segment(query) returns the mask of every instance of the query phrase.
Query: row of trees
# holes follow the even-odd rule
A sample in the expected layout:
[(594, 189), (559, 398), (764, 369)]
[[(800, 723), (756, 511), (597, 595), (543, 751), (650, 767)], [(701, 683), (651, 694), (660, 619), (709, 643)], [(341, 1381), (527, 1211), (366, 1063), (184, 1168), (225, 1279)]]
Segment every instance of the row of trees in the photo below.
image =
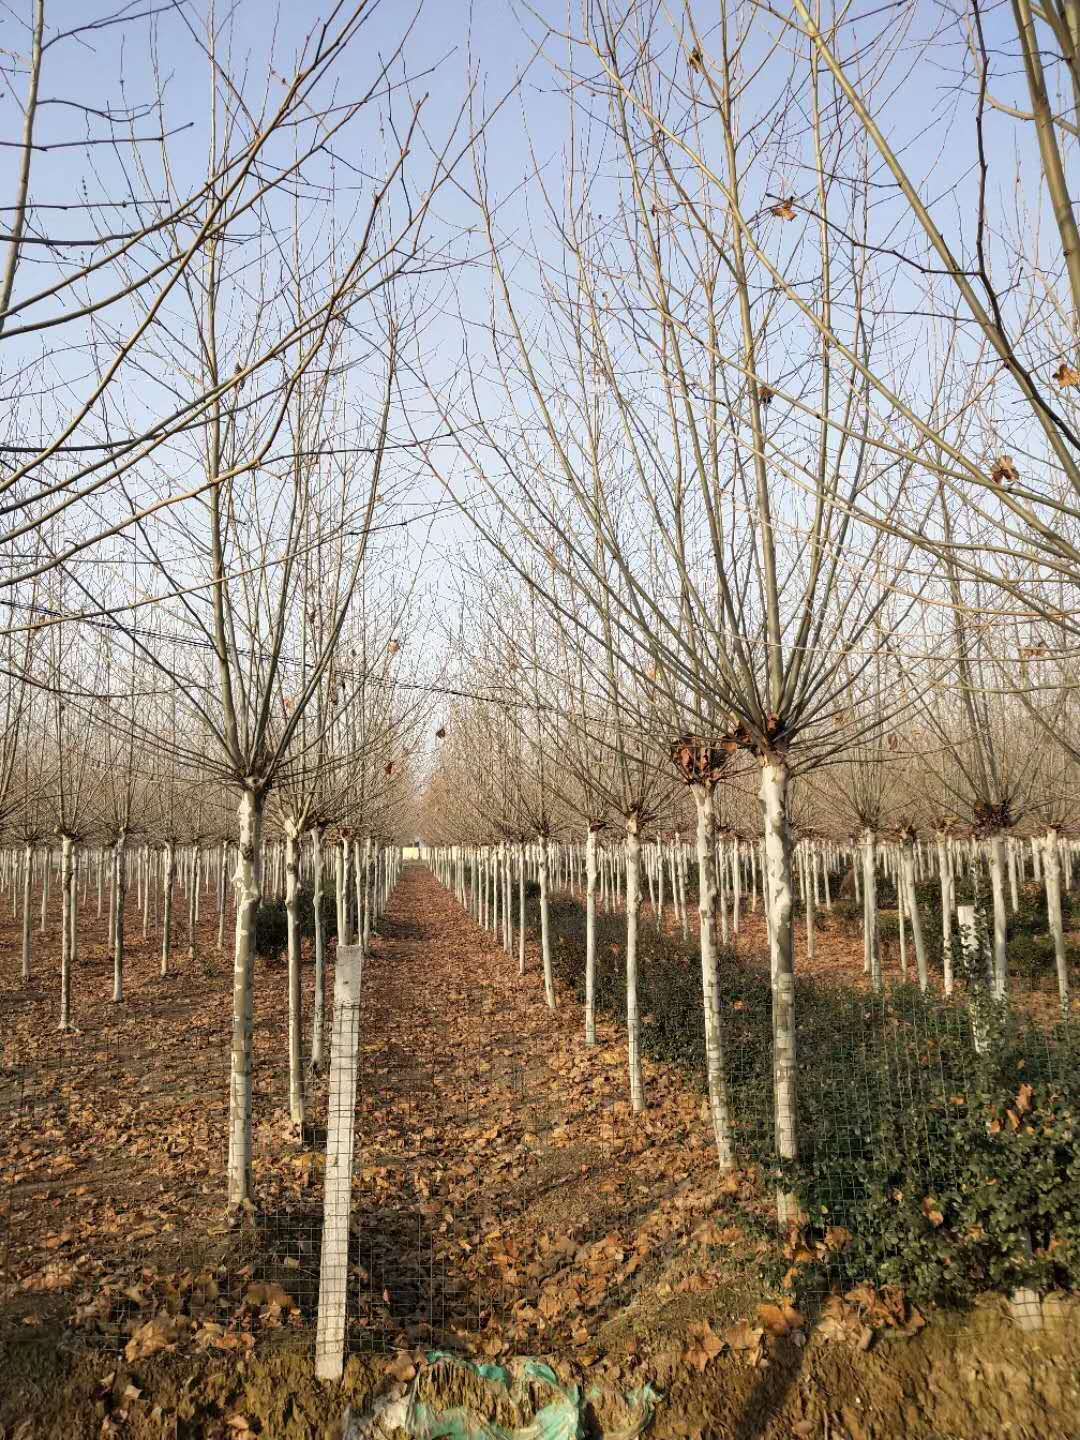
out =
[[(478, 638), (498, 718), (513, 738), (491, 782), (511, 792), (492, 820), (500, 833), (551, 831), (556, 791), (588, 835), (613, 820), (624, 831), (631, 952), (641, 832), (658, 811), (674, 765), (693, 798), (702, 894), (701, 947), (710, 1056), (716, 789), (737, 766), (757, 792), (770, 951), (777, 1153), (797, 1159), (793, 904), (798, 860), (792, 824), (861, 837), (864, 888), (872, 898), (877, 837), (892, 829), (943, 837), (968, 830), (984, 845), (994, 900), (994, 987), (1006, 992), (1005, 875), (1017, 824), (1037, 826), (1055, 877), (1059, 832), (1075, 818), (1073, 651), (1076, 605), (1078, 240), (1066, 168), (1075, 159), (1080, 63), (1073, 7), (930, 13), (908, 5), (869, 18), (795, 2), (788, 10), (600, 0), (536, 35), (567, 102), (566, 140), (556, 184), (537, 183), (526, 240), (511, 236), (499, 187), (476, 167), (489, 253), (491, 327), (501, 342), (484, 360), (484, 404), (471, 377), (440, 401), (457, 440), (430, 459), (448, 489), (483, 483), (490, 503), (477, 520), (506, 571), (499, 642)], [(955, 86), (943, 111), (930, 117), (901, 98), (931, 55), (955, 60)], [(710, 1093), (722, 1156), (725, 1102), (710, 1060)], [(519, 796), (525, 749), (531, 800)]]
[[(331, 0), (321, 17), (292, 15), (268, 32), (259, 6), (94, 6), (72, 19), (47, 0), (29, 0), (8, 56), (3, 100), (15, 144), (0, 271), (0, 382), (6, 419), (0, 590), (4, 603), (0, 817), (4, 843), (19, 847), (24, 890), (46, 847), (59, 847), (61, 1026), (71, 1026), (79, 849), (107, 847), (111, 873), (115, 1000), (123, 999), (125, 896), (131, 878), (162, 893), (163, 956), (169, 954), (174, 876), (206, 850), (231, 867), (235, 905), (228, 1195), (233, 1208), (250, 1201), (254, 932), (271, 836), (279, 837), (292, 933), (302, 848), (319, 886), (321, 848), (333, 837), (353, 869), (395, 823), (388, 813), (426, 705), (408, 635), (417, 596), (399, 500), (414, 476), (401, 393), (423, 317), (425, 284), (436, 289), (447, 266), (447, 233), (429, 222), (470, 138), (453, 112), (424, 124), (425, 88), (407, 53), (412, 25), (373, 0)], [(290, 993), (298, 1013), (298, 954), (290, 945)]]

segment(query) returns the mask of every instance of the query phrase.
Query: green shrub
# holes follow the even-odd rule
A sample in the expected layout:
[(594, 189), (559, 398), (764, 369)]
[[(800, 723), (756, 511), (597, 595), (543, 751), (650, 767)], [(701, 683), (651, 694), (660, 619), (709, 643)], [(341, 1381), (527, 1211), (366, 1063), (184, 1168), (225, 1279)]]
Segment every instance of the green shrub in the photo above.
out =
[[(951, 1002), (907, 984), (877, 996), (804, 977), (796, 979), (800, 1160), (786, 1175), (799, 1197), (812, 1236), (841, 1225), (856, 1238), (831, 1262), (844, 1282), (900, 1283), (915, 1300), (963, 1303), (989, 1288), (1080, 1286), (1080, 1028), (1074, 1024), (1049, 1033), (991, 1006), (986, 1055), (976, 1054), (969, 1009), (960, 993)], [(756, 1163), (779, 1175), (773, 1144), (771, 996), (767, 969), (722, 951), (718, 963), (729, 1094), (740, 1164)], [(700, 965), (696, 949), (643, 923), (638, 964), (643, 1051), (649, 1057), (682, 1066), (703, 1085), (704, 1055)], [(596, 996), (598, 1012), (620, 1020), (625, 1016), (624, 916), (598, 915)], [(553, 961), (558, 976), (584, 1000), (584, 912), (562, 897), (551, 906)]]
[(899, 1283), (915, 1300), (965, 1304), (983, 1291), (1030, 1286), (1040, 1291), (1080, 1285), (1080, 1128), (1076, 1100), (1049, 1084), (1033, 1087), (1023, 1080), (1006, 1088), (999, 1077), (996, 1083), (974, 1086), (950, 1100), (930, 1102), (916, 1116), (895, 1105), (886, 1108), (873, 1154), (859, 1166), (862, 1192), (851, 1262), (885, 1282)]

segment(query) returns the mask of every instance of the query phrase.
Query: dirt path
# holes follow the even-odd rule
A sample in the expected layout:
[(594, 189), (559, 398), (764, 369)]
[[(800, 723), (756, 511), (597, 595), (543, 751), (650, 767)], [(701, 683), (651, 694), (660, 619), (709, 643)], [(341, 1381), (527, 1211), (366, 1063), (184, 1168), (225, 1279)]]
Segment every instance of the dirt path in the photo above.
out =
[(530, 951), (526, 976), (425, 868), (409, 866), (392, 900), (364, 978), (358, 1162), (362, 1312), (374, 1340), (435, 1340), (448, 1329), (483, 1333), (490, 1355), (527, 1345), (548, 1349), (556, 1338), (588, 1351), (604, 1324), (621, 1315), (670, 1245), (708, 1215), (717, 1198), (701, 1104), (680, 1076), (647, 1066), (649, 1112), (632, 1123), (626, 1098), (625, 1056), (615, 1027), (600, 1027), (599, 1044), (591, 1049), (584, 1044), (578, 1007), (565, 1000), (553, 1016), (544, 1005), (538, 957)]
[[(938, 1316), (914, 1341), (877, 1342), (866, 1355), (821, 1333), (771, 1342), (755, 1322), (781, 1271), (768, 1190), (753, 1171), (720, 1181), (701, 1096), (678, 1069), (645, 1063), (646, 1113), (629, 1114), (624, 1038), (618, 1025), (600, 1023), (597, 1047), (584, 1046), (580, 1005), (562, 990), (555, 1015), (545, 1008), (537, 947), (530, 939), (526, 976), (421, 865), (407, 866), (368, 961), (364, 985), (349, 1345), (354, 1352), (342, 1394), (319, 1387), (310, 1367), (322, 1194), (318, 1172), (326, 1077), (310, 1088), (312, 1131), (301, 1144), (289, 1129), (286, 1102), (284, 965), (262, 958), (256, 967), (256, 1221), (241, 1232), (222, 1229), (228, 1046), (228, 963), (206, 931), (195, 964), (181, 954), (168, 982), (157, 974), (156, 941), (132, 944), (126, 1005), (108, 1004), (110, 968), (103, 928), (89, 922), (75, 982), (81, 1035), (59, 1043), (54, 1031), (55, 936), (42, 940), (31, 989), (18, 986), (15, 926), (0, 925), (0, 989), (8, 993), (5, 1062), (19, 1097), (0, 1114), (0, 1437), (236, 1438), (245, 1434), (325, 1440), (347, 1396), (361, 1408), (433, 1344), (488, 1358), (550, 1356), (565, 1377), (607, 1396), (650, 1383), (664, 1396), (650, 1433), (662, 1440), (731, 1436), (741, 1440), (883, 1440), (989, 1436), (1077, 1438), (1076, 1327), (1064, 1336), (1024, 1337), (993, 1306), (957, 1323)], [(152, 1318), (169, 1330), (164, 1352), (123, 1357), (126, 1339)], [(250, 1290), (271, 1281), (288, 1292), (288, 1305), (252, 1303)], [(311, 1015), (311, 956), (305, 964), (305, 1015)]]

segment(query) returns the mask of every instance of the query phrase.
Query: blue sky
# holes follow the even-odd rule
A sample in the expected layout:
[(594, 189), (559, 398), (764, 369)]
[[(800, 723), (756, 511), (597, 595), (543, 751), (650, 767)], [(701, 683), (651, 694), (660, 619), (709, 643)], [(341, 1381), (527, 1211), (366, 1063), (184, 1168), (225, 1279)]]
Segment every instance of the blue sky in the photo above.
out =
[[(168, 143), (179, 189), (196, 182), (205, 167), (207, 67), (180, 15), (163, 10), (151, 20), (138, 19), (53, 46), (45, 68), (40, 142), (61, 143), (84, 136), (86, 124), (77, 111), (50, 102), (74, 96), (96, 108), (145, 102), (154, 95), (152, 61), (156, 55), (164, 82), (168, 125), (180, 128)], [(956, 236), (969, 229), (974, 200), (970, 108), (953, 106), (963, 59), (960, 32), (941, 8), (925, 2), (908, 10), (914, 21), (908, 47), (898, 47), (873, 92), (873, 102), (947, 231)], [(426, 93), (425, 134), (436, 144), (444, 135), (475, 76), (480, 114), (511, 88), (530, 57), (536, 19), (507, 0), (427, 0), (412, 28), (406, 70), (410, 81), (393, 102), (400, 117), (408, 99)], [(558, 191), (567, 112), (555, 75), (541, 60), (486, 134), (485, 160), (492, 191), (504, 203), (499, 219), (508, 245), (552, 242), (527, 228), (539, 211), (527, 181), (534, 156)], [(305, 36), (329, 7), (328, 0), (305, 0), (281, 8), (260, 0), (245, 0), (234, 8), (218, 5), (231, 55), (229, 66), (254, 104), (277, 93), (273, 70), (287, 73)], [(429, 317), (425, 338), (427, 375), (436, 383), (458, 379), (462, 340), (459, 316), (466, 318), (482, 352), (488, 281), (483, 267), (465, 267), (438, 281), (425, 282)], [(123, 194), (119, 167), (108, 149), (75, 145), (36, 156), (32, 195), (37, 204), (77, 203), (84, 183), (91, 193)], [(337, 100), (359, 92), (418, 12), (408, 5), (382, 0), (336, 75)], [(342, 203), (346, 203), (356, 171), (377, 170), (384, 139), (374, 109), (336, 144)], [(986, 126), (992, 163), (990, 205), (1009, 207), (1016, 125), (995, 114)], [(468, 194), (446, 188), (436, 201), (436, 216), (455, 237), (455, 254), (477, 253), (481, 242), (460, 236), (477, 219)], [(105, 0), (48, 0), (49, 34), (111, 11)], [(439, 528), (425, 553), (434, 585), (447, 580), (442, 558), (467, 536), (466, 528), (456, 519)], [(26, 52), (31, 0), (7, 0), (0, 41), (9, 51)], [(52, 261), (38, 249), (26, 265), (15, 295), (40, 282)], [(995, 89), (1004, 99), (1014, 98), (1016, 81), (1008, 56), (995, 57)], [(47, 359), (54, 373), (78, 375), (86, 357), (57, 348)], [(86, 217), (49, 211), (53, 234), (79, 235)], [(18, 148), (0, 150), (0, 185), (10, 196)], [(18, 108), (9, 91), (2, 96), (4, 137), (18, 135)], [(984, 13), (991, 42), (1003, 23), (1003, 11), (992, 7)], [(925, 395), (933, 376), (916, 373), (910, 378), (914, 395)], [(124, 13), (138, 17), (154, 0), (137, 0)], [(206, 8), (199, 0), (185, 8), (195, 24)], [(563, 4), (540, 4), (554, 20), (562, 19)], [(939, 31), (939, 40), (924, 53), (916, 45)], [(430, 508), (430, 491), (419, 487), (419, 508)], [(9, 343), (0, 362), (9, 375), (13, 351)], [(887, 233), (890, 200), (881, 206), (882, 232)], [(716, 11), (703, 3), (698, 14), (712, 20)], [(102, 134), (99, 121), (89, 121), (91, 133)]]

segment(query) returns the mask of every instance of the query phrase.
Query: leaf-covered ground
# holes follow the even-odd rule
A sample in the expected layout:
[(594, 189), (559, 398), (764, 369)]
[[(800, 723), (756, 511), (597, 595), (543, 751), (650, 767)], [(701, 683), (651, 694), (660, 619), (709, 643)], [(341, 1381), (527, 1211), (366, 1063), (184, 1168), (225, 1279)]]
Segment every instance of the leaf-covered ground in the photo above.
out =
[[(657, 1434), (932, 1435), (931, 1428), (857, 1429), (859, 1375), (888, 1373), (883, 1352), (928, 1354), (919, 1318), (899, 1297), (866, 1291), (802, 1316), (781, 1287), (796, 1253), (770, 1233), (771, 1198), (753, 1171), (720, 1180), (701, 1099), (678, 1069), (646, 1063), (646, 1113), (629, 1113), (624, 1040), (616, 1026), (600, 1024), (597, 1047), (584, 1046), (579, 1009), (565, 992), (554, 1015), (545, 1008), (536, 947), (530, 943), (526, 976), (424, 868), (407, 867), (364, 971), (349, 1346), (359, 1355), (397, 1354), (387, 1377), (380, 1357), (350, 1371), (356, 1384), (399, 1383), (433, 1344), (492, 1358), (541, 1354), (616, 1386), (649, 1379), (666, 1394)], [(216, 918), (206, 915), (193, 960), (181, 926), (170, 976), (160, 977), (157, 933), (144, 945), (134, 924), (123, 1005), (110, 1003), (112, 965), (91, 898), (83, 911), (73, 1037), (56, 1033), (57, 932), (35, 933), (34, 983), (19, 984), (16, 928), (9, 915), (0, 937), (3, 1064), (0, 1092), (0, 1342), (41, 1410), (41, 1434), (323, 1434), (327, 1407), (309, 1396), (286, 1416), (244, 1391), (286, 1364), (300, 1389), (317, 1297), (325, 1079), (308, 1079), (309, 1126), (297, 1137), (287, 1118), (285, 969), (281, 961), (258, 960), (256, 1005), (255, 1213), (236, 1229), (224, 1221), (224, 1174), (231, 965), (216, 947)], [(35, 1391), (33, 1358), (61, 1345), (64, 1380), (94, 1412), (90, 1429), (49, 1430), (47, 1386)], [(1018, 1359), (1039, 1428), (1014, 1433), (1052, 1434), (1057, 1352), (1048, 1360)], [(304, 969), (305, 1047), (313, 981), (309, 957)], [(28, 1414), (0, 1408), (9, 1435)], [(911, 1403), (925, 1419), (932, 1409), (918, 1394)]]

